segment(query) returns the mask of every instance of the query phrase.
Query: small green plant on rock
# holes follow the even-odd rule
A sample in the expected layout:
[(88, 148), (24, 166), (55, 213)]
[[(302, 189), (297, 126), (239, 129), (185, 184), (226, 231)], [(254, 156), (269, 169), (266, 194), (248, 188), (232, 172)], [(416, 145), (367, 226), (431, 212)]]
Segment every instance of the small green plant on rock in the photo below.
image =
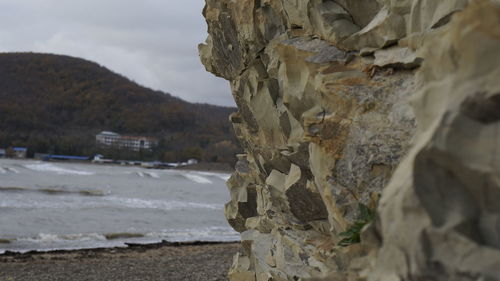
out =
[(341, 237), (345, 237), (338, 244), (339, 246), (346, 247), (353, 244), (360, 243), (361, 241), (361, 232), (364, 226), (371, 222), (375, 216), (375, 211), (370, 209), (365, 205), (359, 202), (358, 206), (360, 213), (359, 217), (353, 225), (345, 231), (338, 234)]

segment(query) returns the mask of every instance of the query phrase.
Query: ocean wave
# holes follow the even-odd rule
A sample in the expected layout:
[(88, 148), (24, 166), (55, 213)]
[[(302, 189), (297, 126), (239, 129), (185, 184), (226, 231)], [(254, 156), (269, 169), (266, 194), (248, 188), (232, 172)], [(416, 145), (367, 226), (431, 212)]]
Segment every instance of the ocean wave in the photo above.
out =
[(153, 172), (146, 172), (145, 174), (152, 178), (154, 178), (159, 179), (160, 177), (157, 173)]
[(76, 234), (49, 234), (41, 233), (34, 237), (19, 238), (15, 239), (5, 240), (12, 242), (17, 241), (24, 242), (28, 242), (40, 244), (46, 244), (58, 242), (77, 242), (98, 241), (115, 240), (122, 239), (141, 238), (147, 235), (140, 233), (118, 232), (116, 233), (112, 233), (100, 234), (96, 233)]
[(105, 235), (95, 233), (83, 234), (63, 234), (65, 235), (57, 234), (49, 234), (41, 233), (34, 237), (27, 237), (17, 238), (16, 241), (23, 242), (29, 242), (39, 244), (51, 244), (57, 242), (77, 241), (81, 242), (88, 241), (103, 241), (107, 240)]
[(224, 181), (228, 181), (231, 176), (232, 175), (228, 173), (224, 173), (208, 172), (198, 172), (198, 174), (206, 176), (215, 177), (220, 179)]
[(79, 242), (100, 241), (115, 240), (122, 239), (126, 239), (141, 238), (146, 236), (146, 234), (138, 233), (120, 232), (115, 233), (111, 233), (101, 234), (96, 233), (76, 234), (51, 234), (41, 233), (34, 237), (23, 237), (12, 239), (0, 239), (0, 244), (9, 244), (17, 242), (28, 242), (36, 244), (54, 244), (60, 242), (66, 243), (70, 242), (74, 244)]
[(229, 227), (223, 227), (213, 226), (211, 227), (198, 228), (178, 229), (174, 229), (172, 230), (166, 229), (160, 232), (152, 232), (146, 233), (145, 237), (155, 238), (172, 242), (204, 241), (225, 242), (240, 241), (240, 234), (231, 228)]
[(145, 234), (139, 233), (121, 232), (119, 233), (109, 233), (104, 235), (104, 237), (108, 240), (126, 239), (135, 238), (140, 238), (145, 237)]
[(11, 173), (19, 174), (20, 173), (17, 169), (10, 167), (0, 167), (0, 174), (4, 174)]
[(72, 194), (86, 196), (105, 196), (110, 194), (110, 191), (94, 190), (69, 190), (61, 188), (35, 188), (13, 187), (0, 187), (0, 192), (4, 191), (7, 192), (36, 192), (43, 193), (51, 195), (57, 195)]
[(156, 173), (154, 172), (145, 172), (139, 171), (135, 173), (137, 174), (137, 175), (142, 178), (147, 177), (158, 179), (161, 177)]
[(61, 175), (81, 175), (83, 176), (94, 175), (95, 173), (87, 171), (79, 170), (74, 170), (60, 167), (56, 165), (48, 163), (38, 163), (34, 164), (27, 164), (23, 166), (26, 168), (34, 171), (45, 172), (54, 172)]
[(17, 200), (8, 200), (0, 199), (0, 208), (13, 209), (80, 209), (84, 207), (98, 207), (98, 205), (93, 202), (72, 202), (74, 201), (66, 202), (62, 201), (60, 202), (56, 202), (36, 200), (29, 199)]
[(191, 202), (177, 201), (148, 200), (144, 199), (131, 198), (111, 197), (106, 198), (102, 198), (113, 204), (123, 206), (130, 208), (149, 209), (173, 210), (180, 209), (213, 209), (215, 210), (224, 208), (224, 205), (220, 204), (212, 204)]
[(17, 174), (21, 173), (16, 169), (11, 167), (6, 168), (7, 171), (10, 171), (16, 174)]
[(126, 243), (139, 243), (144, 244), (157, 243), (162, 241), (177, 242), (192, 242), (196, 241), (217, 242), (233, 242), (240, 241), (240, 235), (230, 227), (214, 227), (182, 229), (168, 229), (156, 232), (155, 231), (146, 233), (136, 232), (95, 233), (73, 234), (53, 234), (41, 233), (35, 236), (4, 239), (0, 239), (0, 255), (7, 250), (22, 253), (34, 250), (35, 251), (70, 250), (80, 249), (99, 248), (126, 247)]
[(0, 245), (3, 244), (9, 244), (13, 241), (12, 239), (8, 239), (0, 238)]
[(112, 207), (138, 209), (157, 209), (166, 211), (177, 210), (205, 209), (216, 210), (222, 210), (225, 206), (222, 204), (214, 204), (179, 201), (173, 201), (151, 200), (132, 198), (127, 198), (108, 196), (100, 197), (100, 200), (79, 200), (76, 198), (66, 198), (66, 200), (56, 201), (58, 202), (24, 199), (20, 199), (12, 200), (0, 198), (0, 208), (21, 209), (68, 209), (99, 208), (107, 208)]
[(69, 242), (79, 242), (117, 240), (122, 240), (144, 238), (152, 242), (164, 240), (172, 242), (201, 241), (218, 241), (222, 242), (231, 241), (238, 241), (240, 238), (240, 234), (229, 227), (206, 227), (204, 228), (176, 229), (168, 229), (156, 232), (149, 232), (145, 233), (135, 232), (126, 232), (106, 233), (102, 234), (98, 233), (72, 234), (51, 234), (41, 233), (34, 237), (24, 237), (12, 239), (5, 239), (1, 240), (9, 243), (22, 242), (28, 242), (38, 244), (54, 244), (60, 242), (68, 243)]
[(194, 182), (202, 184), (212, 184), (213, 182), (207, 178), (202, 176), (202, 175), (197, 174), (193, 173), (183, 173), (182, 175), (186, 178)]

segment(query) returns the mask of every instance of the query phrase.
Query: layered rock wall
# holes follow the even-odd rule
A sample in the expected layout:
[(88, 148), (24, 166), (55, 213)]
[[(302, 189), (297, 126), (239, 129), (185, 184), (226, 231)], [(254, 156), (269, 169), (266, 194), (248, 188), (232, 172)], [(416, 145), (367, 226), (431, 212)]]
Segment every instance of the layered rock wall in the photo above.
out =
[[(240, 110), (230, 118), (246, 153), (239, 156), (236, 171), (228, 182), (232, 200), (226, 205), (227, 220), (242, 236), (242, 251), (236, 256), (229, 276), (232, 281), (333, 280), (371, 280), (375, 281), (424, 280), (500, 280), (500, 126), (500, 2), (491, 0), (335, 0), (208, 0), (203, 13), (207, 21), (209, 34), (206, 44), (200, 45), (200, 56), (207, 70), (230, 81), (234, 98)], [(367, 208), (377, 213), (362, 230), (360, 244), (355, 239), (345, 244), (346, 232), (358, 225)]]

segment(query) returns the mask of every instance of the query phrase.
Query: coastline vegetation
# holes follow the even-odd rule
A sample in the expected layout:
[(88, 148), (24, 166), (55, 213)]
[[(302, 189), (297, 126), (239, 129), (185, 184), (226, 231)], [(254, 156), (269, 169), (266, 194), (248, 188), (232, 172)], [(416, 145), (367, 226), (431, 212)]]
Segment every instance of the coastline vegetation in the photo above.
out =
[[(236, 161), (235, 156), (240, 150), (228, 119), (229, 114), (237, 110), (234, 108), (190, 103), (166, 93), (146, 88), (95, 63), (80, 59), (60, 55), (25, 53), (2, 53), (0, 59), (0, 148), (4, 148), (16, 146), (28, 148), (28, 156), (32, 157), (35, 152), (55, 154), (91, 156), (97, 153), (113, 159), (148, 160), (156, 160), (170, 162), (178, 162), (193, 158), (209, 162), (223, 162), (232, 163)], [(124, 135), (156, 137), (159, 141), (159, 145), (151, 151), (143, 151), (135, 152), (117, 148), (103, 149), (96, 147), (95, 134), (105, 130), (113, 131)]]
[(349, 227), (346, 231), (339, 233), (339, 237), (344, 237), (338, 244), (339, 246), (346, 247), (353, 244), (360, 243), (361, 241), (361, 233), (364, 227), (372, 221), (375, 217), (375, 211), (371, 209), (365, 205), (359, 202), (358, 206), (359, 210), (359, 214), (358, 218), (354, 224)]

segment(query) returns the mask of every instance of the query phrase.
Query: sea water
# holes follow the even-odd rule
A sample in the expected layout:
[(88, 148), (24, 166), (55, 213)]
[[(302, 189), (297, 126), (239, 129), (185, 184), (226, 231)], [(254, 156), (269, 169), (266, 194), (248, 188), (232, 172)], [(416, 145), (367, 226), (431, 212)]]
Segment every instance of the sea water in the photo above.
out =
[(125, 243), (155, 243), (163, 240), (175, 242), (190, 241), (237, 241), (240, 236), (228, 226), (223, 213), (224, 205), (229, 199), (225, 183), (230, 174), (175, 170), (156, 170), (133, 167), (0, 159), (0, 253), (7, 251), (25, 252), (32, 250), (44, 251), (62, 249), (74, 249), (125, 246)]

